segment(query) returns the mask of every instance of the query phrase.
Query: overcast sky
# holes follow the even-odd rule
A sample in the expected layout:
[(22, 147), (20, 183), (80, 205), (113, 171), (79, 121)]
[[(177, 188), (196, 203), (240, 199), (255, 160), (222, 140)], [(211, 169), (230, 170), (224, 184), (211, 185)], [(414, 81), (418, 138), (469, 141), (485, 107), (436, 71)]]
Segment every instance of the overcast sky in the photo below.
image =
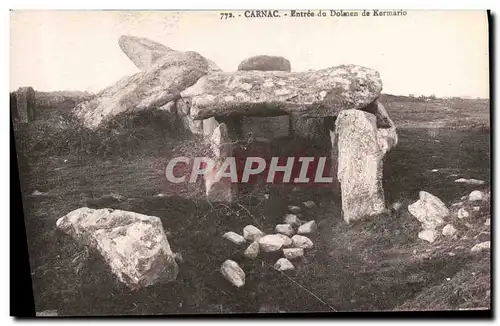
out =
[(412, 94), (419, 95), (489, 97), (488, 58), (488, 31), (486, 13), (477, 11), (408, 11), (405, 17), (373, 17), (255, 18), (251, 19), (240, 17), (222, 21), (218, 12), (120, 11), (13, 11), (11, 15), (11, 91), (21, 86), (31, 86), (38, 90), (84, 90), (95, 92), (112, 84), (123, 76), (133, 74), (139, 71), (120, 49), (117, 40), (123, 34), (147, 37), (180, 51), (196, 51), (217, 63), (225, 71), (234, 71), (243, 59), (257, 54), (282, 55), (291, 61), (292, 71), (324, 68), (349, 63), (372, 67), (380, 72), (384, 85), (383, 92), (402, 95)]

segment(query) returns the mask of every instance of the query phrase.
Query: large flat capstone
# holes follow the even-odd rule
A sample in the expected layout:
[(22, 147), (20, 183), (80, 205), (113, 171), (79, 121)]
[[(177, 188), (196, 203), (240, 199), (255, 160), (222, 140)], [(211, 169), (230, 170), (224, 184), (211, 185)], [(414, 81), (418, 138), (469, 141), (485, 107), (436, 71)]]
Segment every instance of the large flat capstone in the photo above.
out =
[(319, 70), (302, 72), (260, 71), (216, 72), (200, 78), (195, 84), (181, 92), (181, 97), (191, 97), (191, 115), (193, 119), (205, 119), (214, 116), (269, 116), (296, 113), (306, 116), (317, 117), (336, 116), (340, 110), (357, 109), (362, 109), (379, 97), (382, 89), (382, 82), (378, 72), (370, 68), (356, 65), (342, 65)]

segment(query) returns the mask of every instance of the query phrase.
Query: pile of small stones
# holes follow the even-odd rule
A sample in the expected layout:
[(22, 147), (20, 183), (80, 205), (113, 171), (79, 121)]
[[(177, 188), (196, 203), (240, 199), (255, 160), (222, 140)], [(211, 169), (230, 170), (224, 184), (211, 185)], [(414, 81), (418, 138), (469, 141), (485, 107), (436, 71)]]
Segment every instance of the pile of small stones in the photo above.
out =
[[(258, 257), (261, 252), (275, 252), (282, 251), (284, 257), (278, 259), (274, 265), (274, 268), (279, 271), (293, 270), (295, 267), (291, 261), (304, 256), (304, 250), (310, 249), (314, 246), (313, 242), (307, 236), (317, 231), (317, 225), (314, 219), (304, 223), (299, 219), (298, 215), (302, 209), (298, 206), (288, 206), (288, 212), (284, 217), (282, 224), (277, 224), (274, 229), (275, 233), (271, 234), (266, 234), (256, 227), (252, 225), (248, 225), (243, 228), (243, 235), (231, 231), (224, 233), (223, 238), (239, 246), (245, 245), (247, 241), (250, 242), (243, 254), (247, 259), (254, 259)], [(235, 261), (231, 260), (225, 260), (221, 267), (221, 273), (229, 282), (238, 287), (245, 285), (245, 273)], [(312, 201), (305, 201), (302, 206), (309, 209), (313, 208), (317, 205)]]

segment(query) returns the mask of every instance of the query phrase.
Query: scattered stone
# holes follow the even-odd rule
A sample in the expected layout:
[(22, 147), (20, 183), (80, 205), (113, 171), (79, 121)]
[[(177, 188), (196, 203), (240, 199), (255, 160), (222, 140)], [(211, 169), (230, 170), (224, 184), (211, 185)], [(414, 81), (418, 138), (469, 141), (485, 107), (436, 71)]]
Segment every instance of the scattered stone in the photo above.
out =
[(308, 249), (313, 247), (313, 242), (307, 237), (300, 235), (294, 235), (291, 240), (292, 240), (293, 246), (296, 248)]
[(293, 242), (292, 242), (291, 238), (283, 234), (278, 234), (280, 233), (276, 234), (283, 239), (284, 243), (283, 242), (283, 247), (288, 247), (292, 246)]
[(437, 236), (436, 231), (433, 229), (425, 229), (427, 230), (423, 230), (418, 233), (418, 237), (423, 240), (428, 241), (426, 242), (432, 243), (434, 242)]
[(490, 241), (484, 241), (486, 242), (479, 243), (475, 245), (471, 248), (471, 252), (474, 253), (479, 252), (485, 250), (490, 250)]
[(203, 76), (192, 86), (181, 92), (181, 97), (190, 97), (192, 101), (191, 116), (196, 120), (209, 118), (213, 116), (257, 116), (290, 114), (297, 112), (305, 116), (317, 117), (336, 116), (340, 110), (357, 109), (363, 109), (379, 97), (382, 89), (382, 83), (379, 73), (372, 69), (355, 65), (342, 65), (319, 70), (299, 72), (256, 71), (217, 72)]
[(274, 268), (280, 271), (292, 270), (295, 268), (291, 262), (287, 259), (285, 258), (281, 258), (275, 263)]
[(251, 70), (260, 71), (280, 71), (291, 72), (291, 66), (290, 61), (285, 58), (280, 56), (258, 55), (246, 59), (241, 62), (238, 67), (237, 71), (253, 71)]
[(430, 171), (432, 172), (438, 172), (438, 169), (434, 169), (432, 170)]
[(474, 190), (476, 191), (472, 191), (469, 195), (469, 201), (479, 201), (484, 200), (486, 196), (485, 193), (482, 192), (478, 190)]
[(300, 234), (309, 234), (314, 233), (317, 229), (317, 225), (315, 221), (316, 220), (313, 220), (303, 224), (298, 228), (297, 233)]
[(469, 213), (465, 208), (460, 208), (457, 212), (457, 216), (460, 220), (461, 219), (469, 217), (470, 214)]
[(307, 201), (303, 203), (304, 206), (309, 209), (317, 207), (316, 206), (316, 205), (314, 201)]
[(278, 233), (283, 234), (289, 237), (293, 236), (293, 235), (295, 232), (293, 228), (290, 224), (277, 224), (275, 228), (275, 232)]
[(243, 232), (243, 237), (247, 240), (254, 242), (259, 240), (260, 238), (264, 236), (264, 234), (261, 230), (256, 227), (252, 225), (248, 225), (244, 227)]
[(443, 228), (442, 233), (445, 236), (454, 236), (457, 231), (452, 224), (448, 224)]
[(465, 203), (461, 202), (456, 202), (458, 203), (454, 203), (450, 206), (454, 207), (458, 207), (463, 205)]
[(156, 195), (154, 196), (156, 197), (165, 197), (165, 194), (161, 193), (160, 193)]
[(37, 312), (36, 313), (36, 317), (51, 317), (58, 316), (58, 311), (56, 310), (43, 310), (45, 311)]
[(247, 248), (244, 253), (244, 256), (247, 258), (253, 259), (257, 257), (260, 251), (260, 247), (258, 241), (251, 243)]
[(126, 197), (122, 195), (114, 193), (112, 193), (111, 192), (110, 197), (113, 199), (121, 202), (122, 201), (126, 200)]
[(484, 185), (486, 181), (474, 179), (469, 179), (461, 178), (454, 181), (457, 183), (465, 183), (471, 185)]
[(477, 211), (476, 212), (480, 211), (480, 207), (478, 206), (474, 206), (473, 209), (473, 211)]
[(300, 213), (301, 210), (299, 206), (295, 206), (291, 205), (287, 207), (289, 208), (288, 209), (291, 213), (296, 214)]
[(402, 206), (403, 205), (399, 202), (396, 202), (391, 205), (392, 210), (397, 212), (398, 211), (399, 211)]
[(301, 222), (297, 215), (293, 214), (287, 214), (286, 216), (285, 214), (284, 222), (285, 224), (289, 224), (296, 227), (301, 225)]
[(272, 234), (270, 235), (266, 235), (260, 238), (258, 241), (261, 250), (265, 252), (272, 252), (277, 251), (281, 249), (285, 243), (284, 239), (281, 237), (284, 235)]
[(229, 282), (237, 287), (242, 287), (245, 283), (245, 274), (243, 270), (241, 268), (235, 261), (227, 259), (221, 266), (220, 270), (222, 274)]
[(491, 219), (489, 218), (485, 221), (484, 225), (486, 226), (490, 226), (491, 224)]
[(386, 209), (382, 184), (384, 151), (388, 150), (381, 147), (375, 115), (371, 113), (358, 110), (342, 110), (338, 115), (335, 124), (335, 141), (332, 140), (332, 148), (336, 148), (338, 155), (337, 179), (340, 183), (342, 206), (342, 215), (346, 223), (366, 217), (381, 215)]
[(108, 209), (92, 209), (85, 207), (74, 210), (56, 221), (56, 225), (59, 230), (71, 236), (82, 245), (94, 249), (99, 252), (119, 280), (133, 290), (155, 284), (165, 283), (176, 279), (178, 272), (178, 266), (164, 230), (160, 218), (127, 211)]
[(287, 248), (283, 249), (283, 251), (284, 256), (288, 259), (295, 259), (303, 256), (304, 254), (304, 250), (301, 248)]
[(232, 231), (228, 231), (230, 232), (226, 232), (222, 237), (237, 245), (241, 245), (246, 243), (246, 241), (244, 237)]
[(449, 211), (445, 204), (437, 197), (429, 193), (424, 191), (420, 191), (419, 194), (420, 199), (414, 203), (408, 206), (408, 211), (418, 220), (422, 223), (424, 229), (434, 229), (438, 226), (444, 223), (443, 219), (449, 215)]
[(456, 256), (456, 254), (452, 252), (448, 252), (448, 254), (451, 258), (452, 257)]

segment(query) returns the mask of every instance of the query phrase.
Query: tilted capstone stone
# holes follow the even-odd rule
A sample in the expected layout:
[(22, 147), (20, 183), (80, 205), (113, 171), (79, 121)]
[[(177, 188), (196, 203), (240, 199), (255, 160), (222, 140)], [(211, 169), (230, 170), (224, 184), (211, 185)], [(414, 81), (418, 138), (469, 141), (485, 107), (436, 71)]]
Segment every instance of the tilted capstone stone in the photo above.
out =
[(74, 115), (81, 120), (84, 126), (91, 129), (95, 129), (102, 123), (122, 113), (128, 113), (154, 109), (162, 106), (173, 100), (180, 98), (180, 92), (193, 84), (202, 76), (209, 72), (209, 66), (207, 60), (196, 52), (181, 52), (173, 51), (167, 53), (156, 61), (153, 65), (144, 71), (122, 79), (112, 86), (101, 91), (92, 99), (76, 106), (73, 110)]
[(169, 52), (172, 52), (173, 50), (160, 43), (154, 41), (147, 38), (125, 35), (119, 37), (118, 43), (121, 49), (134, 64), (141, 70), (145, 70), (149, 68), (160, 58)]

